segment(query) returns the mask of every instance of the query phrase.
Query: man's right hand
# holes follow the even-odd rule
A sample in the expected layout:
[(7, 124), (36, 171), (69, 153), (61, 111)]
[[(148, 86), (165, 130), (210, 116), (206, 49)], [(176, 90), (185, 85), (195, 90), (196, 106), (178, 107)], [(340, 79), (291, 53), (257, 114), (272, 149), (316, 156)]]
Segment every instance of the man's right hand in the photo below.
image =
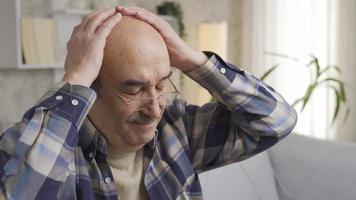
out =
[(105, 44), (106, 44), (106, 40), (112, 29), (121, 19), (122, 15), (114, 8), (109, 8), (107, 9), (101, 9), (93, 12), (86, 16), (80, 24), (74, 27), (71, 37), (67, 44), (67, 51), (68, 51), (65, 62), (65, 73), (62, 80), (71, 84), (82, 85), (89, 87), (98, 75), (102, 64)]

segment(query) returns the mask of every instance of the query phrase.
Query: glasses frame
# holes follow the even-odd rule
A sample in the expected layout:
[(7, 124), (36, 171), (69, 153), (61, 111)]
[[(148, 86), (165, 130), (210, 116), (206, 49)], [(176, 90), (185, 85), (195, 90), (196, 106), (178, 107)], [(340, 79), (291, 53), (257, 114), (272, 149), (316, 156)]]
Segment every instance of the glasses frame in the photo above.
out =
[[(159, 102), (159, 97), (160, 99), (163, 95), (170, 94), (176, 94), (175, 100), (180, 94), (180, 93), (176, 86), (175, 85), (169, 77), (168, 79), (169, 81), (173, 87), (174, 91), (166, 92), (165, 92), (161, 94), (156, 97), (139, 97), (127, 100), (128, 101), (124, 100), (127, 99), (127, 98), (123, 96), (116, 93), (114, 95), (118, 97), (124, 104), (129, 105), (134, 101), (141, 100), (140, 102), (143, 102), (143, 100), (152, 100), (150, 101), (157, 99)], [(146, 108), (149, 104), (147, 104), (142, 107), (143, 108), (137, 108), (136, 111), (142, 110)]]

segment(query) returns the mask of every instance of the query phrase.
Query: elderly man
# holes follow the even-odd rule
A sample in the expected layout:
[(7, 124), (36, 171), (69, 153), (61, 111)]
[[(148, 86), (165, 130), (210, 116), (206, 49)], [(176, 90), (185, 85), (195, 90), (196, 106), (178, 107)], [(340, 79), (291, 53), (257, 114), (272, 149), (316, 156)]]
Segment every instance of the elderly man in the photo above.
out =
[[(9, 199), (130, 199), (203, 199), (197, 172), (198, 173), (248, 158), (270, 147), (290, 133), (295, 125), (297, 118), (295, 111), (271, 88), (248, 73), (231, 65), (212, 52), (201, 52), (193, 50), (182, 41), (168, 24), (157, 16), (141, 8), (126, 8), (119, 7), (95, 11), (90, 14), (75, 28), (67, 45), (68, 53), (65, 64), (65, 74), (62, 80), (46, 93), (40, 101), (25, 113), (21, 122), (6, 131), (0, 139), (1, 187), (1, 194)], [(184, 100), (177, 98), (179, 92), (170, 80), (171, 71), (170, 66), (177, 68), (204, 87), (217, 99), (217, 103), (210, 103), (203, 106), (187, 105)]]

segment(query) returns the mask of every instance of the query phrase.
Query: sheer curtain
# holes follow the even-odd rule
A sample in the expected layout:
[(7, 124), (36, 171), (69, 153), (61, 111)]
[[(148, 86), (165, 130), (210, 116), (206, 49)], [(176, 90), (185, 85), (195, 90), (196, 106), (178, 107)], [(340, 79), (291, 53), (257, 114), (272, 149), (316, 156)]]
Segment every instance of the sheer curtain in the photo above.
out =
[[(356, 1), (348, 0), (343, 1), (331, 0), (245, 0), (243, 12), (243, 50), (242, 60), (243, 66), (248, 66), (247, 70), (257, 75), (261, 75), (274, 64), (279, 64), (279, 68), (265, 81), (275, 88), (291, 103), (298, 98), (302, 97), (310, 81), (310, 71), (303, 65), (310, 61), (310, 54), (318, 57), (321, 65), (336, 64), (343, 68), (343, 80), (352, 84), (352, 78), (355, 74), (355, 55), (355, 41), (354, 36), (356, 32), (355, 27), (356, 13), (355, 7)], [(294, 132), (319, 138), (330, 139), (341, 138), (356, 141), (353, 131), (352, 122), (356, 117), (352, 112), (349, 118), (349, 123), (344, 125), (336, 124), (330, 127), (334, 109), (334, 96), (324, 88), (319, 88), (315, 92), (304, 111), (300, 113), (300, 107), (295, 107), (299, 112), (299, 120)], [(300, 62), (271, 55), (265, 52), (282, 54), (297, 58)], [(352, 90), (347, 101), (352, 105), (355, 94)]]

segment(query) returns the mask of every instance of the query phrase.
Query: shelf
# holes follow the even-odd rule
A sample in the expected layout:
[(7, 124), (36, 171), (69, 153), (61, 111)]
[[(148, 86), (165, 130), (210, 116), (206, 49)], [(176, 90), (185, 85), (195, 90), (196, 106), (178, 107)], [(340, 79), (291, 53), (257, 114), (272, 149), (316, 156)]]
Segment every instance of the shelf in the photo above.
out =
[(66, 44), (71, 34), (73, 27), (81, 22), (82, 18), (86, 15), (91, 12), (91, 10), (71, 9), (64, 9), (53, 12), (53, 18), (56, 22), (57, 26), (59, 41), (59, 45), (60, 59), (63, 63), (53, 64), (27, 64), (22, 62), (23, 58), (22, 46), (21, 31), (21, 0), (0, 0), (0, 28), (0, 45), (0, 69), (38, 69), (55, 68), (53, 69), (63, 68), (63, 65), (66, 53)]
[(58, 63), (60, 64), (21, 64), (19, 67), (19, 69), (59, 69), (63, 68), (64, 64)]
[(73, 15), (77, 15), (81, 16), (80, 15), (84, 16), (92, 12), (94, 10), (86, 9), (65, 9), (63, 10), (57, 10), (52, 13), (55, 14), (60, 14)]

